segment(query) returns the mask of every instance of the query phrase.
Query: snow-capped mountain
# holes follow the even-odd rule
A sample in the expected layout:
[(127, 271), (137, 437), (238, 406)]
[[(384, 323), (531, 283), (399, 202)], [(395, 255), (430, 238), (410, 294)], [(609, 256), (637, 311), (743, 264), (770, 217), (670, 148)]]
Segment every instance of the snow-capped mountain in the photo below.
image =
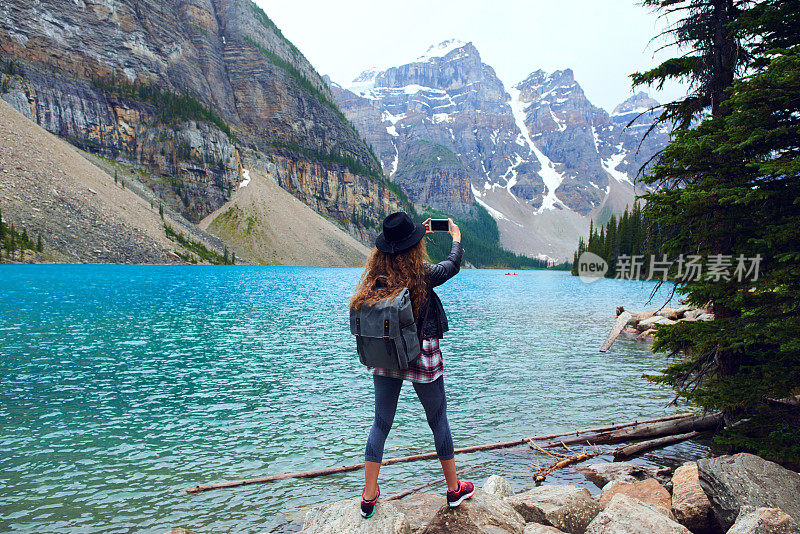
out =
[[(498, 222), (502, 243), (507, 249), (534, 256), (562, 259), (571, 257), (578, 236), (587, 233), (590, 218), (602, 222), (634, 200), (634, 178), (640, 165), (668, 141), (667, 131), (654, 131), (640, 148), (639, 142), (655, 116), (648, 110), (658, 104), (642, 92), (621, 103), (611, 114), (589, 102), (570, 69), (547, 73), (538, 69), (513, 87), (502, 83), (491, 66), (484, 63), (473, 43), (446, 41), (433, 46), (412, 62), (383, 70), (373, 69), (361, 73), (348, 88), (330, 84), (341, 109), (375, 151), (388, 177), (399, 183), (415, 203), (433, 206), (455, 214), (470, 215), (474, 200), (485, 207)], [(637, 120), (630, 129), (625, 126), (633, 119)]]

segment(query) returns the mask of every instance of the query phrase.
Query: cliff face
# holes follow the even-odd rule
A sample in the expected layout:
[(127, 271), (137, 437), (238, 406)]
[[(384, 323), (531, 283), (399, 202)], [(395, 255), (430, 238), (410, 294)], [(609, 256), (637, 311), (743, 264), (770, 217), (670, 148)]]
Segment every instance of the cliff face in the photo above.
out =
[(415, 203), (433, 207), (454, 215), (470, 217), (474, 214), (473, 199), (470, 188), (469, 171), (453, 152), (440, 145), (419, 140), (403, 144), (399, 157), (402, 162), (393, 178)]
[(251, 164), (243, 152), (274, 160), (276, 165), (301, 178), (285, 181), (290, 192), (319, 211), (336, 218), (355, 233), (370, 234), (352, 226), (352, 212), (371, 221), (402, 205), (381, 180), (379, 166), (363, 141), (334, 104), (331, 92), (303, 55), (250, 0), (107, 0), (103, 2), (44, 0), (5, 0), (0, 7), (0, 58), (6, 66), (11, 59), (16, 67), (2, 75), (2, 98), (42, 126), (82, 148), (109, 157), (135, 163), (160, 178), (151, 185), (172, 206), (196, 222), (222, 205), (242, 179), (242, 169)]

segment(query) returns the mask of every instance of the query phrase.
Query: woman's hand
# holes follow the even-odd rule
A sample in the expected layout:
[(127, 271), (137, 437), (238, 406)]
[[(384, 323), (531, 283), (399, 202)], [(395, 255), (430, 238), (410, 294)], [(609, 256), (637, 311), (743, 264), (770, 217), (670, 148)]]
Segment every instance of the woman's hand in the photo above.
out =
[(453, 241), (461, 242), (461, 233), (459, 227), (455, 223), (451, 217), (449, 220), (450, 229), (448, 233), (452, 236)]
[(431, 234), (435, 233), (431, 230), (430, 225), (431, 218), (427, 218), (423, 223), (426, 229), (426, 235)]

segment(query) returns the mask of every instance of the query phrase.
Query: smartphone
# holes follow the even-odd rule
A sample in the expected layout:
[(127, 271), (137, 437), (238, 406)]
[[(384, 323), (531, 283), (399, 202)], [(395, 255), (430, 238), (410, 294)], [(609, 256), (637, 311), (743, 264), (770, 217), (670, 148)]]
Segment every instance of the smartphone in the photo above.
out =
[(449, 221), (448, 219), (431, 219), (430, 223), (430, 227), (431, 231), (436, 232), (447, 232), (450, 230)]

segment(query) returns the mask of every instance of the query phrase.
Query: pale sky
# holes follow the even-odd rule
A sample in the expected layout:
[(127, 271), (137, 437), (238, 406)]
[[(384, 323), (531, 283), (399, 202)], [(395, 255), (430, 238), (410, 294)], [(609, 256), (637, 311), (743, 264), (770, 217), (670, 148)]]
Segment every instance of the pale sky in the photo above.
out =
[[(378, 0), (255, 0), (283, 32), (304, 54), (321, 74), (328, 74), (336, 82), (346, 85), (360, 72), (372, 66), (384, 68), (409, 62), (423, 53), (431, 44), (452, 38), (474, 42), (484, 62), (494, 67), (499, 77), (508, 85), (515, 84), (537, 69), (548, 71), (571, 68), (590, 101), (610, 112), (614, 106), (632, 94), (628, 75), (655, 65), (675, 51), (654, 53), (660, 41), (648, 44), (664, 24), (648, 9), (631, 0), (405, 0), (401, 2)], [(686, 91), (675, 83), (660, 93), (643, 88), (662, 103), (680, 96)]]

